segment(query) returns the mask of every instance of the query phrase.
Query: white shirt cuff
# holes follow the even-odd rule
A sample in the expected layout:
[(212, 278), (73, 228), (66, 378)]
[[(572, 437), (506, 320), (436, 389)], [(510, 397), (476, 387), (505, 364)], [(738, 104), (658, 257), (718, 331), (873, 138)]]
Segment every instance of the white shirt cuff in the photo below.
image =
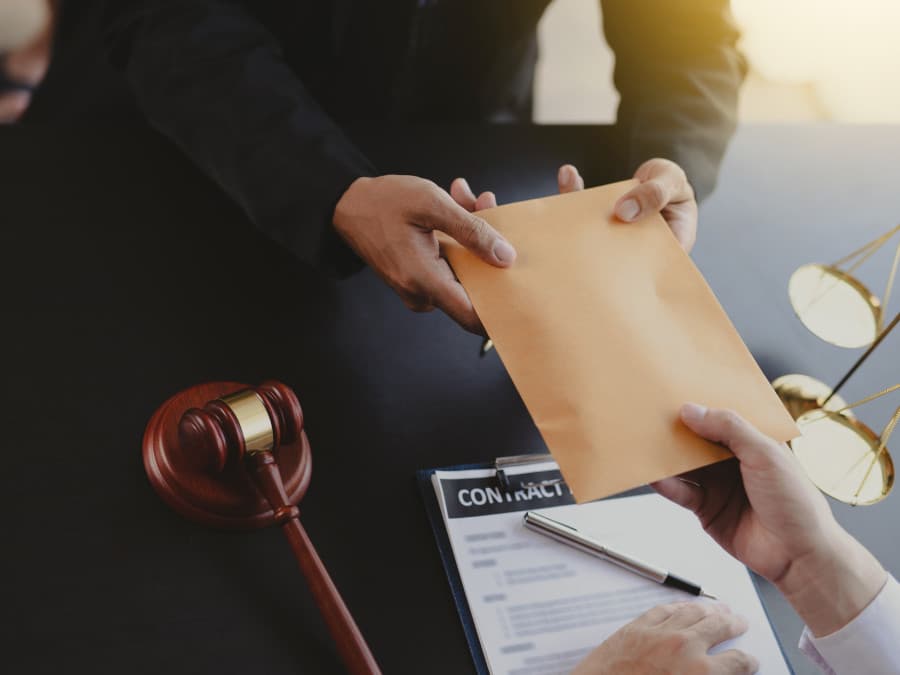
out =
[(856, 618), (836, 632), (816, 639), (805, 627), (798, 647), (828, 675), (842, 675), (870, 673), (882, 675), (900, 675), (900, 585), (894, 577), (889, 576), (883, 588), (875, 598)]

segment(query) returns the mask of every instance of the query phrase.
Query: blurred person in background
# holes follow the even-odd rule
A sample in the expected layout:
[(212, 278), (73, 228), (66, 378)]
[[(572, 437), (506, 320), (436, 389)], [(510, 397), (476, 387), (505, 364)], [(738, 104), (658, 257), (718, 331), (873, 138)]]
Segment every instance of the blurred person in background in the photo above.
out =
[[(413, 311), (442, 310), (470, 332), (484, 331), (470, 301), (443, 257), (435, 230), (447, 233), (490, 264), (505, 268), (517, 255), (509, 243), (473, 212), (496, 204), (491, 192), (476, 196), (465, 180), (456, 179), (448, 192), (422, 177), (382, 175), (343, 131), (352, 122), (531, 122), (534, 69), (537, 58), (537, 25), (550, 0), (323, 0), (319, 2), (228, 0), (108, 0), (104, 20), (105, 43), (112, 63), (122, 71), (142, 113), (241, 205), (254, 223), (308, 264), (343, 277), (368, 264)], [(600, 0), (604, 30), (616, 57), (614, 80), (621, 97), (616, 127), (619, 148), (597, 147), (597, 156), (617, 177), (635, 176), (641, 184), (618, 202), (617, 216), (628, 223), (647, 213), (660, 212), (687, 251), (696, 237), (697, 201), (712, 190), (721, 158), (736, 123), (738, 91), (746, 70), (728, 0)], [(562, 192), (584, 185), (575, 167), (563, 166), (558, 173)]]
[(18, 121), (25, 113), (32, 101), (33, 94), (44, 78), (50, 64), (58, 3), (52, 0), (0, 0), (0, 123), (10, 123)]

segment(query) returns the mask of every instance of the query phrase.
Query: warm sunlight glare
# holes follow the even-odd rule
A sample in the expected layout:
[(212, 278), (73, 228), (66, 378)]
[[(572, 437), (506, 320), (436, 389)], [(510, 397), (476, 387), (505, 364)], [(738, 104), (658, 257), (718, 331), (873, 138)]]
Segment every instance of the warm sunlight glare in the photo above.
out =
[(790, 84), (809, 84), (830, 119), (853, 122), (900, 122), (900, 41), (896, 36), (900, 23), (900, 0), (856, 0), (851, 3), (841, 0), (732, 0), (734, 12), (744, 32), (743, 48), (757, 72), (769, 81)]

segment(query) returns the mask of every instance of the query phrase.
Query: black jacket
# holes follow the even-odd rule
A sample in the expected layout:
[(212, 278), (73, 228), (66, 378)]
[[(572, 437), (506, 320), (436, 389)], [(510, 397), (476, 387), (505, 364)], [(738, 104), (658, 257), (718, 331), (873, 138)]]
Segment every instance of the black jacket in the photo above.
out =
[[(142, 112), (238, 201), (257, 225), (307, 263), (336, 269), (344, 258), (330, 224), (336, 201), (355, 178), (378, 171), (341, 131), (341, 124), (353, 120), (437, 121), (450, 120), (530, 121), (533, 72), (537, 55), (536, 26), (550, 0), (108, 0), (104, 21), (105, 43), (113, 63), (124, 71)], [(736, 46), (737, 35), (727, 0), (601, 0), (604, 28), (616, 58), (614, 81), (621, 96), (617, 125), (624, 153), (623, 175), (629, 175), (642, 161), (655, 156), (669, 157), (684, 167), (700, 198), (711, 191), (722, 154), (735, 125), (737, 94), (746, 68)]]

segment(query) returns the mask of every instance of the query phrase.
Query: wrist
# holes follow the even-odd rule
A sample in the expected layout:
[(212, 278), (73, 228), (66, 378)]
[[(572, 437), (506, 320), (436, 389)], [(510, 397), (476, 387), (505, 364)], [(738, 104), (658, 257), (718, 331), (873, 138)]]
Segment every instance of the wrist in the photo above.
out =
[(372, 179), (364, 176), (355, 178), (341, 193), (332, 210), (331, 221), (326, 229), (323, 239), (323, 254), (333, 275), (340, 279), (346, 278), (360, 271), (366, 264), (355, 249), (352, 239), (349, 235), (349, 231), (355, 218), (356, 207), (354, 205), (360, 184)]
[(365, 188), (366, 183), (373, 179), (364, 175), (353, 180), (343, 191), (337, 201), (333, 212), (332, 223), (335, 228), (340, 229), (340, 223), (346, 218), (355, 210), (354, 203), (360, 190)]
[(793, 561), (784, 575), (777, 581), (776, 586), (804, 621), (814, 636), (820, 637), (834, 633), (850, 623), (877, 595), (886, 580), (886, 572), (874, 556), (836, 523), (831, 531), (824, 535), (821, 544)]

